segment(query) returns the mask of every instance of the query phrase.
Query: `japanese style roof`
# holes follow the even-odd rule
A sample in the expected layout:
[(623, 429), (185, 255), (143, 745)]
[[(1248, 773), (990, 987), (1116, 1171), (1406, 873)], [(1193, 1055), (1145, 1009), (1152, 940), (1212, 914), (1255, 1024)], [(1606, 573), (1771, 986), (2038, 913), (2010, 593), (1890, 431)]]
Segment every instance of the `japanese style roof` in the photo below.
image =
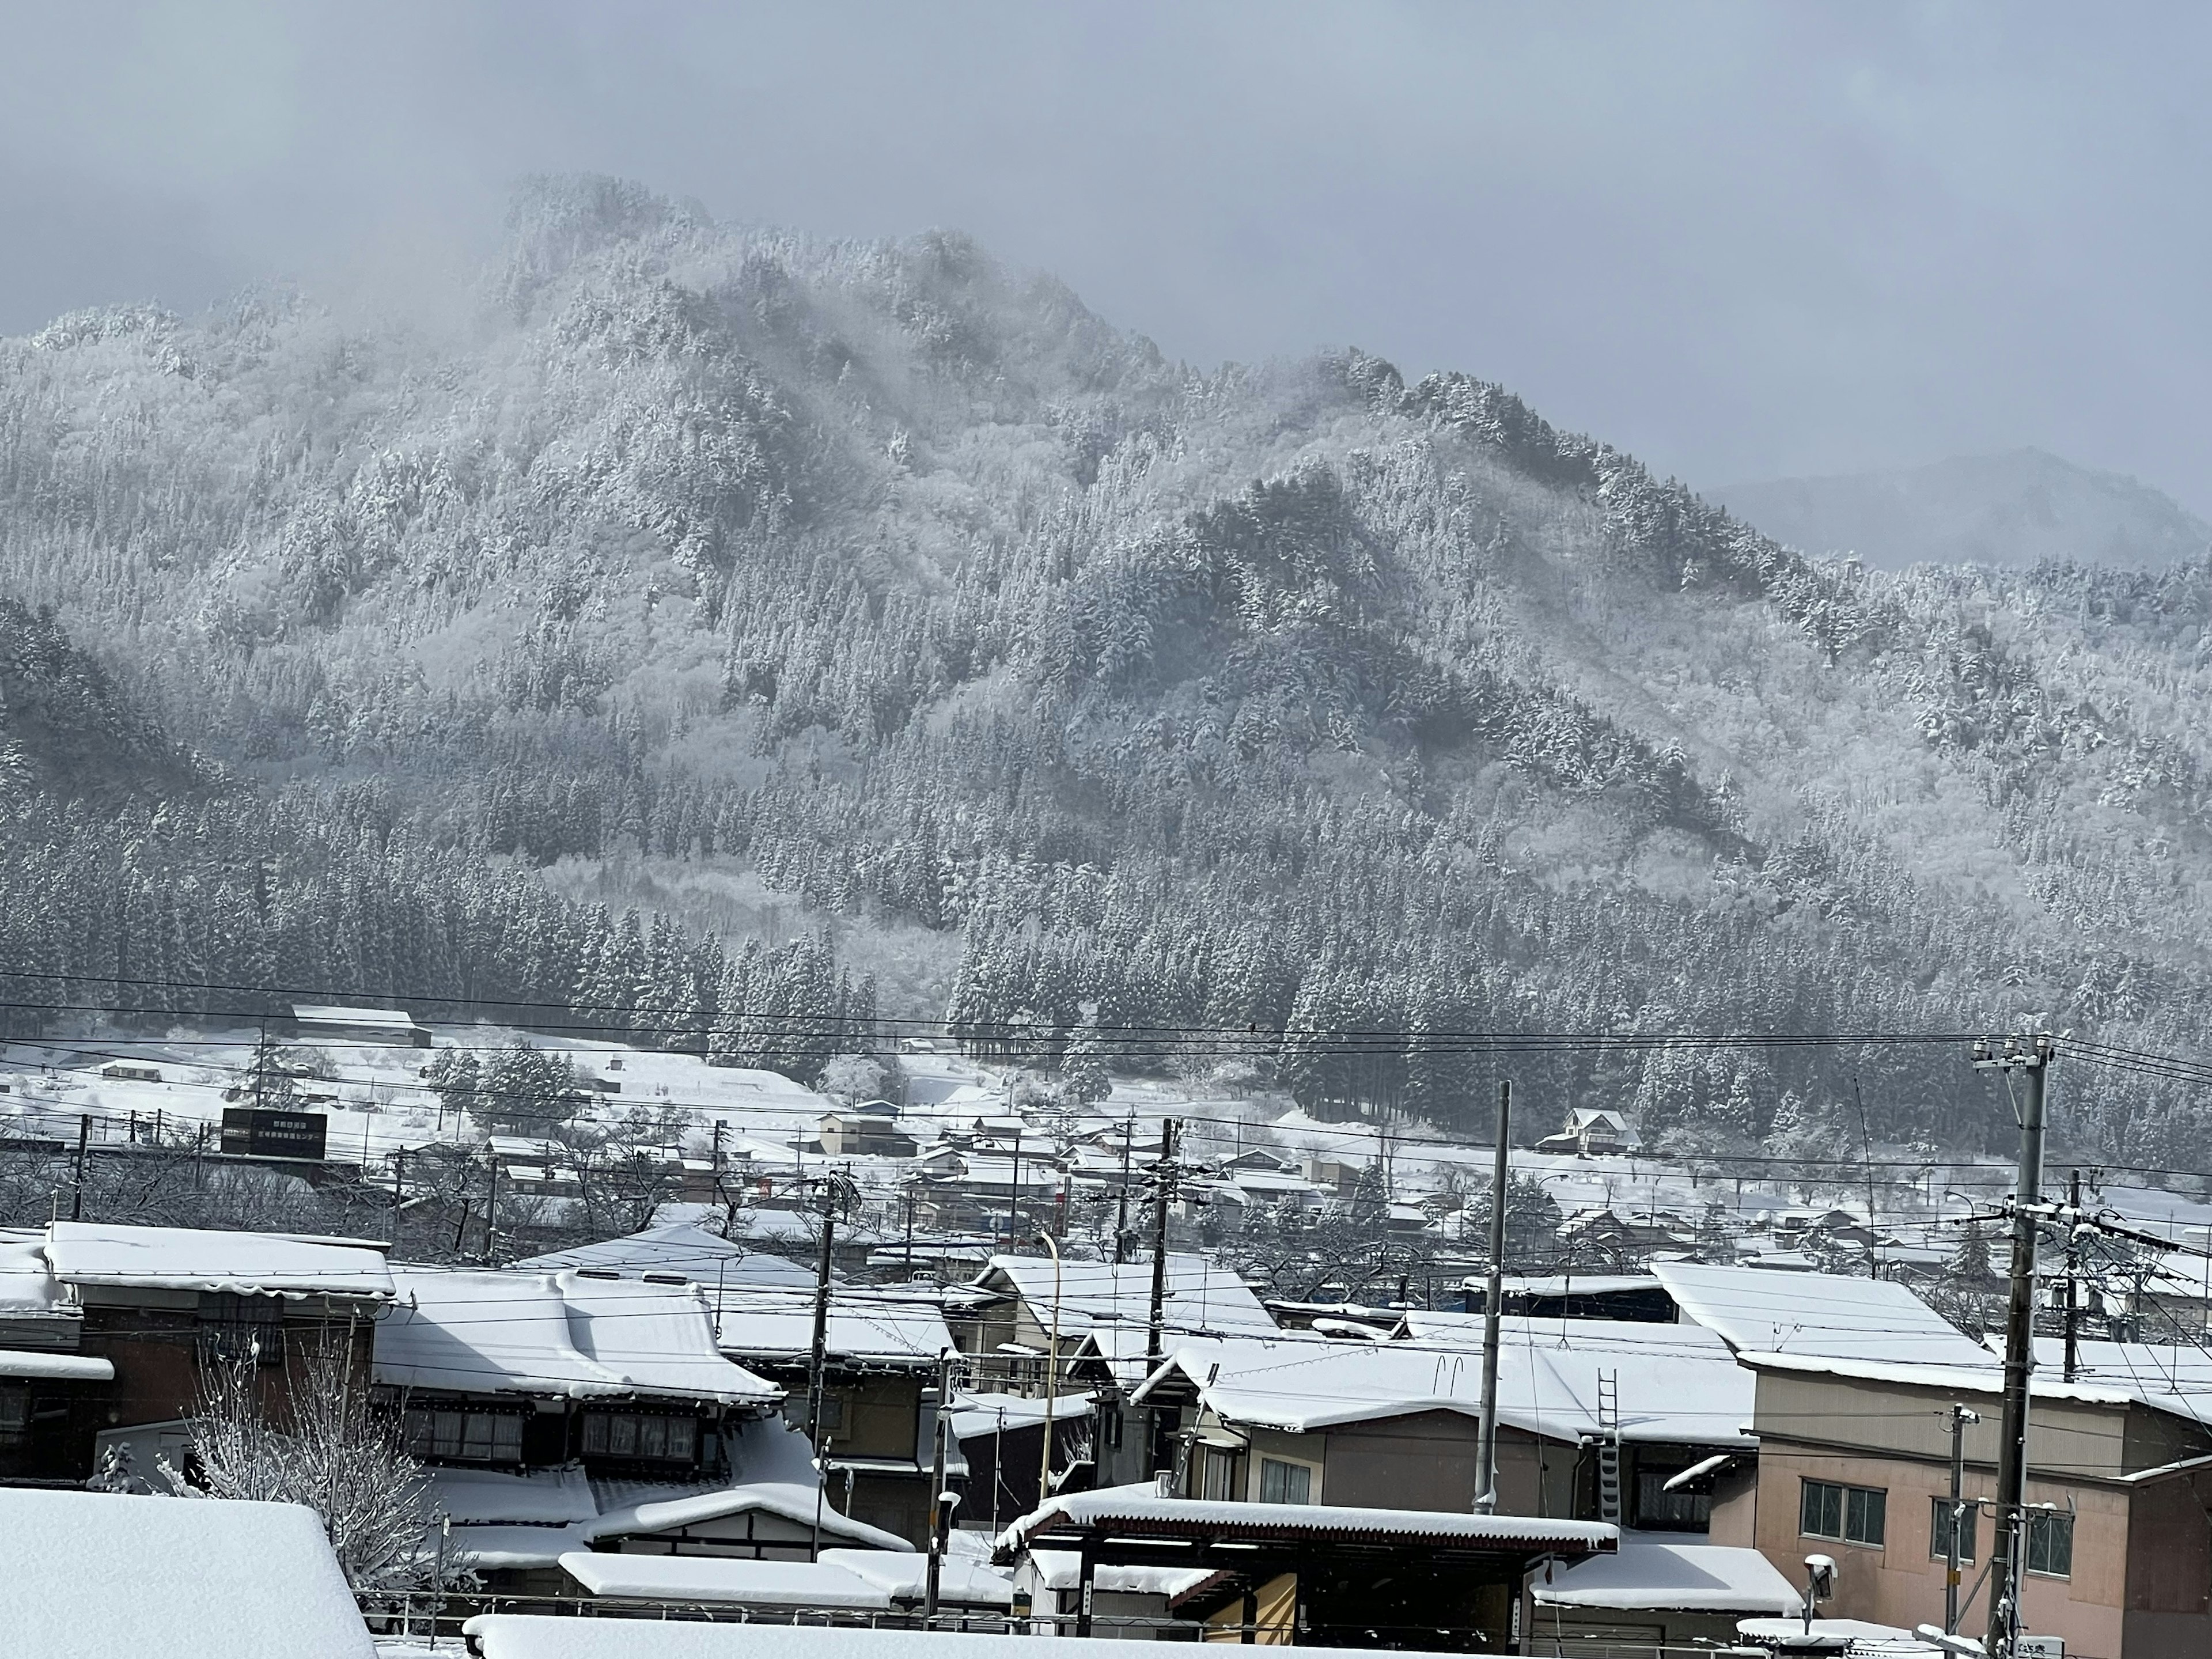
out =
[(396, 1274), (402, 1300), (375, 1331), (375, 1377), (387, 1386), (427, 1390), (585, 1397), (645, 1396), (764, 1407), (781, 1399), (781, 1389), (726, 1359), (717, 1349), (707, 1304), (696, 1286), (592, 1277), (582, 1273), (529, 1273), (489, 1270), (407, 1268)]
[(363, 1242), (322, 1240), (258, 1232), (182, 1229), (58, 1221), (48, 1231), (42, 1250), (53, 1279), (65, 1284), (222, 1292), (298, 1298), (320, 1295), (384, 1300), (394, 1296), (394, 1283), (381, 1249)]
[[(831, 1292), (826, 1336), (828, 1353), (840, 1362), (903, 1366), (933, 1365), (954, 1344), (941, 1312), (933, 1300), (883, 1291), (839, 1288)], [(708, 1292), (723, 1351), (760, 1363), (797, 1363), (811, 1354), (814, 1309), (813, 1290), (733, 1289)]]

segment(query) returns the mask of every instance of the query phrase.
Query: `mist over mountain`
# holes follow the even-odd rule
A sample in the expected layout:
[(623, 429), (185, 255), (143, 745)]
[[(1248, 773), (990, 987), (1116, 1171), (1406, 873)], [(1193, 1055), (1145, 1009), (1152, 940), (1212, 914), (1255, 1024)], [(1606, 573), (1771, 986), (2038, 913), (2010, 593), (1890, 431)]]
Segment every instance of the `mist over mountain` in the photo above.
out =
[(2125, 476), (2081, 466), (2038, 449), (2026, 448), (1994, 455), (1958, 458), (1911, 470), (1742, 483), (1707, 492), (1711, 498), (1780, 541), (1826, 556), (1856, 556), (1868, 564), (1892, 570), (1923, 563), (2027, 567), (2049, 562), (2154, 570), (2202, 559), (2212, 544), (2212, 528), (2162, 493)]
[[(1225, 1051), (1321, 1112), (1387, 1111), (1479, 1130), (1493, 1072), (1448, 1038), (1467, 1030), (1944, 1033), (2042, 1020), (2168, 1052), (2203, 1040), (2212, 902), (2212, 570), (2198, 549), (2153, 568), (1863, 570), (1802, 555), (1595, 439), (1558, 431), (1504, 388), (1460, 374), (1419, 382), (1359, 352), (1196, 370), (953, 234), (862, 245), (720, 224), (630, 184), (561, 179), (520, 198), (504, 258), (436, 324), (344, 319), (301, 293), (259, 292), (195, 319), (143, 307), (76, 313), (0, 347), (0, 592), (105, 675), (61, 674), (80, 725), (109, 716), (191, 763), (116, 818), (63, 769), (18, 768), (0, 874), (0, 964), (82, 1000), (200, 1006), (198, 985), (283, 984), (504, 1009), (533, 1006), (808, 1078), (884, 1012), (948, 1018), (975, 1050), (1207, 1075)], [(1650, 1139), (1801, 1155), (1881, 1139), (1970, 1146), (2009, 1137), (2009, 1113), (1953, 1048), (1862, 1045), (1769, 1052), (1581, 1052), (1510, 1062), (1538, 1116), (1596, 1098), (1632, 1105)], [(2053, 1090), (2061, 1135), (2084, 1152), (2177, 1166), (2204, 1158), (2208, 1127), (2174, 1085), (2080, 1066)], [(27, 756), (59, 726), (8, 678), (8, 732)], [(1347, 1053), (1341, 1030), (1401, 1034)]]

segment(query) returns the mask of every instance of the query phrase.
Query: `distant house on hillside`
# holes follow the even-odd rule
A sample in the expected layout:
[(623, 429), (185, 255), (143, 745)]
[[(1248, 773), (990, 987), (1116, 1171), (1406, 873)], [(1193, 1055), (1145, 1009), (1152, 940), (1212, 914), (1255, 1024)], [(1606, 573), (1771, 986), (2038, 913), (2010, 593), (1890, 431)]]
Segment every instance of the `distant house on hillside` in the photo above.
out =
[(822, 1152), (827, 1157), (878, 1156), (910, 1158), (918, 1151), (915, 1139), (900, 1128), (895, 1109), (879, 1102), (853, 1109), (841, 1109), (824, 1115), (820, 1121), (819, 1140)]
[(290, 1036), (301, 1039), (314, 1038), (355, 1043), (380, 1043), (427, 1048), (432, 1047), (430, 1032), (403, 1010), (305, 1004), (293, 1004), (290, 1015)]
[(1571, 1109), (1560, 1131), (1540, 1140), (1534, 1149), (1540, 1152), (1586, 1157), (1619, 1155), (1638, 1150), (1641, 1139), (1623, 1113), (1612, 1109)]

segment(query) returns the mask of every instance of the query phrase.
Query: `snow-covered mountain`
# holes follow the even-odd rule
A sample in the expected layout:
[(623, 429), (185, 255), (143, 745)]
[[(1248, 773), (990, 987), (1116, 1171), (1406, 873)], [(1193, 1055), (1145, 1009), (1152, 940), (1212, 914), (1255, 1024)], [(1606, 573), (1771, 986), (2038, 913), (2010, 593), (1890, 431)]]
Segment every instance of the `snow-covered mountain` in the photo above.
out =
[[(532, 1006), (809, 1077), (879, 1008), (949, 1018), (977, 1050), (1204, 1074), (1231, 1033), (1316, 1109), (1390, 1109), (1480, 1127), (1490, 1072), (1445, 1035), (1459, 1030), (1960, 1031), (2033, 1015), (2166, 1050), (2203, 1040), (2212, 919), (2212, 569), (1868, 572), (1798, 555), (1597, 440), (1558, 431), (1505, 389), (1461, 374), (1419, 382), (1357, 351), (1249, 368), (1191, 369), (954, 234), (862, 245), (719, 225), (631, 185), (571, 179), (525, 194), (504, 260), (457, 303), (470, 327), (346, 320), (298, 294), (258, 293), (198, 319), (141, 308), (75, 314), (0, 348), (0, 595), (40, 607), (196, 768), (195, 781), (148, 779), (122, 817), (68, 805), (76, 786), (53, 769), (18, 785), (0, 858), (0, 967), (30, 963), (78, 1000), (206, 996), (204, 982), (445, 998), (441, 1015)], [(1970, 1144), (2010, 1134), (2006, 1109), (1949, 1049), (1576, 1054), (1512, 1062), (1535, 1115), (1598, 1099), (1633, 1105), (1649, 1140), (1856, 1147), (1856, 1097), (1879, 1136)], [(2057, 1094), (2067, 1134), (2112, 1157), (2201, 1157), (2203, 1115), (2172, 1085), (2079, 1066)]]
[(2212, 546), (2212, 528), (2164, 494), (2125, 476), (2083, 467), (2039, 449), (2026, 448), (1993, 455), (1957, 458), (1911, 470), (1741, 483), (1707, 492), (1710, 497), (1778, 540), (1815, 554), (1858, 557), (1869, 565), (1893, 570), (1922, 562), (2029, 567), (2049, 561), (2153, 570), (2201, 559)]

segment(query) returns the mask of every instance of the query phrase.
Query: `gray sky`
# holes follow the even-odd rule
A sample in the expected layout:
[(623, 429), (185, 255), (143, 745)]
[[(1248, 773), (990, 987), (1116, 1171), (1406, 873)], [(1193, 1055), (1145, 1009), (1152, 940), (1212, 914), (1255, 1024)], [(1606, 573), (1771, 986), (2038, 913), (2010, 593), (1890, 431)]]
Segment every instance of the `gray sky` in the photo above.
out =
[(2026, 5), (1216, 5), (783, 6), (529, 3), (110, 6), (0, 4), (9, 46), (0, 60), (0, 331), (21, 331), (74, 306), (148, 297), (189, 311), (264, 276), (329, 283), (364, 267), (388, 283), (480, 251), (513, 177), (532, 170), (607, 170), (703, 202), (718, 216), (867, 236), (958, 226), (1013, 263), (1056, 271), (1103, 314), (1195, 362), (1358, 343), (1416, 373), (1458, 367), (1507, 383), (1560, 422), (1594, 432), (1696, 483), (1900, 465), (2030, 443), (2142, 477), (2209, 514), (2212, 112), (2202, 94), (2212, 9)]

